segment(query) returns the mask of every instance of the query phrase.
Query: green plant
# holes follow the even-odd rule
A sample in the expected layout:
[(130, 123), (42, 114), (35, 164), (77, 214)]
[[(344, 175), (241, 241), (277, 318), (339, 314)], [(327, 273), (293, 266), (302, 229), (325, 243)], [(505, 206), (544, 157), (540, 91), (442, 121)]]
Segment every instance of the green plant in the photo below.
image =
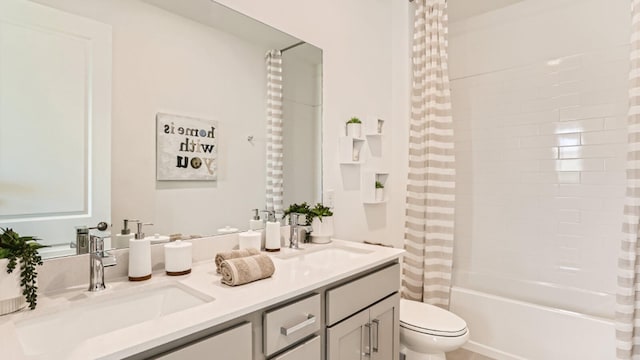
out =
[(361, 120), (360, 119), (356, 117), (352, 117), (351, 119), (347, 121), (347, 124), (361, 124)]
[(383, 189), (384, 187), (384, 185), (379, 181), (375, 181), (375, 188), (378, 189)]
[(293, 203), (284, 212), (282, 217), (283, 219), (292, 213), (296, 213), (304, 215), (307, 219), (307, 225), (311, 224), (309, 219), (308, 221), (308, 215), (310, 211), (310, 209), (309, 205), (305, 202), (304, 202), (300, 204)]
[(20, 263), (20, 284), (23, 289), (23, 294), (29, 304), (30, 309), (35, 309), (37, 302), (37, 291), (36, 280), (37, 278), (36, 265), (42, 265), (42, 259), (37, 250), (46, 246), (36, 242), (40, 239), (30, 236), (21, 236), (10, 228), (0, 228), (0, 259), (5, 258), (9, 260), (7, 267), (7, 273), (11, 274)]
[(323, 217), (326, 217), (333, 216), (333, 214), (332, 210), (328, 207), (325, 206), (321, 203), (317, 203), (314, 208), (310, 209), (310, 210), (307, 216), (307, 224), (310, 224), (312, 222), (313, 218), (317, 217), (321, 222)]

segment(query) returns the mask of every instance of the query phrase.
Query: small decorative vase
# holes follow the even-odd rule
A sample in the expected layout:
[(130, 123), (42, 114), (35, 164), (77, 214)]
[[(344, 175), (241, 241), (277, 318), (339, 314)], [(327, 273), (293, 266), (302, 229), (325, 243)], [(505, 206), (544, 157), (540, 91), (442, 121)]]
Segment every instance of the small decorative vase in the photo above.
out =
[(7, 274), (6, 270), (9, 259), (0, 259), (0, 315), (8, 314), (19, 310), (26, 306), (26, 299), (22, 293), (23, 289), (20, 285), (20, 269), (18, 266), (11, 274)]
[(349, 123), (346, 125), (347, 129), (347, 136), (349, 136), (355, 138), (360, 138), (361, 136), (361, 123)]
[(376, 188), (375, 191), (375, 200), (378, 202), (380, 202), (384, 201), (384, 188)]
[(312, 222), (312, 227), (311, 240), (313, 243), (322, 244), (330, 243), (333, 235), (333, 216), (326, 216), (322, 218), (321, 222), (319, 218), (314, 218)]

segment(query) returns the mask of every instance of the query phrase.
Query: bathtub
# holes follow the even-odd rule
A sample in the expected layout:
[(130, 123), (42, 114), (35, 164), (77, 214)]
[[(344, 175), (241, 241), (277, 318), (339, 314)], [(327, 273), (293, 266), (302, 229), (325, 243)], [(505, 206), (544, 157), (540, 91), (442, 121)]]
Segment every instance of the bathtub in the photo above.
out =
[[(499, 360), (519, 360), (523, 359), (540, 360), (592, 360), (615, 359), (615, 330), (613, 316), (615, 295), (592, 292), (576, 289), (554, 287), (550, 284), (525, 284), (518, 280), (499, 279), (500, 289), (506, 292), (511, 292), (515, 296), (503, 296), (481, 291), (491, 279), (487, 276), (465, 274), (465, 278), (474, 285), (473, 289), (453, 284), (452, 288), (450, 310), (460, 316), (467, 322), (472, 337), (463, 348)], [(555, 300), (554, 306), (546, 305), (550, 298)], [(530, 302), (516, 299), (535, 299)]]

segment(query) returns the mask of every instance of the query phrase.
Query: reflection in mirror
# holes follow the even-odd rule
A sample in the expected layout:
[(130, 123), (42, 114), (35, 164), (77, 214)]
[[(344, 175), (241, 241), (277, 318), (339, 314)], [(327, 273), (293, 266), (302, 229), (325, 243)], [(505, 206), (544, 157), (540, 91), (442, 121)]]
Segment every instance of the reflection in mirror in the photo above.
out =
[[(84, 130), (73, 124), (64, 125), (74, 130), (64, 134), (48, 130), (47, 135), (56, 134), (49, 146), (78, 143), (86, 147), (74, 151), (76, 159), (38, 176), (53, 183), (55, 175), (72, 176), (64, 169), (81, 168), (106, 170), (98, 177), (85, 170), (83, 183), (56, 185), (57, 191), (45, 187), (40, 190), (48, 194), (62, 194), (66, 191), (85, 189), (86, 196), (73, 202), (84, 206), (81, 212), (52, 215), (50, 211), (30, 219), (17, 221), (18, 212), (12, 213), (5, 206), (7, 177), (18, 165), (33, 157), (21, 157), (22, 152), (0, 146), (0, 164), (13, 164), (9, 167), (0, 167), (0, 227), (10, 225), (22, 234), (41, 237), (53, 253), (75, 252), (67, 246), (75, 240), (75, 226), (95, 226), (99, 220), (112, 223), (111, 233), (120, 234), (125, 219), (137, 219), (155, 224), (145, 229), (146, 234), (193, 236), (215, 235), (227, 228), (243, 230), (248, 228), (252, 209), (265, 207), (266, 71), (264, 56), (268, 50), (290, 48), (283, 52), (284, 204), (320, 201), (321, 195), (322, 50), (209, 0), (172, 1), (168, 0), (38, 0), (27, 3), (38, 16), (24, 16), (34, 22), (30, 28), (45, 29), (46, 36), (56, 32), (45, 21), (57, 15), (73, 28), (66, 34), (85, 31), (67, 41), (78, 48), (74, 54), (82, 52), (86, 32), (107, 34), (105, 43), (111, 47), (112, 57), (107, 52), (84, 57), (67, 55), (47, 42), (47, 55), (13, 52), (13, 62), (7, 62), (7, 51), (30, 39), (26, 35), (0, 31), (0, 103), (0, 136), (17, 126), (4, 110), (7, 103), (22, 104), (28, 100), (31, 108), (46, 109), (32, 118), (61, 121), (73, 110), (84, 115), (73, 118), (85, 121)], [(156, 116), (157, 112), (216, 121), (218, 125), (217, 181), (156, 181)], [(95, 84), (96, 78), (112, 85), (112, 91), (88, 88), (83, 96), (98, 96), (91, 102), (81, 103), (86, 109), (76, 108), (53, 97), (61, 89), (47, 77), (33, 78), (31, 90), (9, 98), (4, 96), (7, 84), (3, 75), (12, 71), (11, 64), (29, 63), (35, 55), (39, 60), (32, 68), (55, 68), (47, 61), (57, 59), (70, 69), (58, 72), (78, 84)], [(41, 163), (53, 163), (55, 153), (28, 142)], [(59, 227), (54, 231), (44, 231), (37, 227), (43, 216)], [(87, 73), (96, 63), (83, 63), (78, 60), (107, 62), (100, 74)], [(16, 142), (29, 141), (23, 128), (13, 137)], [(106, 196), (106, 203), (95, 209), (95, 196)], [(15, 15), (5, 12), (0, 13), (0, 21)], [(99, 188), (93, 184), (97, 177), (106, 183)], [(26, 97), (37, 88), (39, 97)], [(5, 162), (2, 156), (11, 157), (13, 162)], [(97, 132), (98, 126), (107, 127), (102, 133)], [(95, 146), (99, 140), (105, 141), (105, 146)], [(50, 106), (33, 105), (34, 100)], [(10, 184), (15, 189), (19, 181)]]

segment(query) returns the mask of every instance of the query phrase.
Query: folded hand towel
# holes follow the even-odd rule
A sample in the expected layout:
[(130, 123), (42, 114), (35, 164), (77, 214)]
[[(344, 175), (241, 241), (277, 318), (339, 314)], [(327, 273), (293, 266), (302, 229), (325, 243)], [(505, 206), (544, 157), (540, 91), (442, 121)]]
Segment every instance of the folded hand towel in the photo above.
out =
[(254, 256), (224, 260), (221, 264), (222, 283), (228, 285), (233, 286), (240, 285), (265, 278), (272, 276), (275, 271), (275, 267), (269, 256), (265, 255), (252, 255)]
[(220, 264), (225, 260), (231, 259), (251, 256), (260, 254), (259, 250), (252, 248), (248, 249), (238, 250), (233, 250), (225, 252), (218, 253), (215, 257), (215, 262), (217, 270), (217, 273), (220, 273)]

